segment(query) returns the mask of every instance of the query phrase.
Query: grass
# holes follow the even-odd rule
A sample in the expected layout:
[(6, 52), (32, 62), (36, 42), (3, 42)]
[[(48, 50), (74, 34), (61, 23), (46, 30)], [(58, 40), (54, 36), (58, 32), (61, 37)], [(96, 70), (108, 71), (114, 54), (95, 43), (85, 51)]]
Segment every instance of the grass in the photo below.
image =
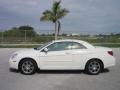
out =
[(13, 45), (15, 46), (11, 45), (0, 45), (0, 48), (32, 48), (40, 46), (38, 45)]
[[(0, 45), (0, 48), (32, 48), (40, 46), (41, 45)], [(119, 48), (120, 47), (120, 43), (115, 43), (117, 44), (113, 43), (114, 44), (108, 43), (93, 43), (94, 46), (102, 46), (106, 47)]]
[(94, 44), (92, 45), (99, 46), (109, 47), (112, 48), (110, 47), (115, 48), (120, 48), (120, 44), (111, 44), (107, 43), (109, 44), (105, 43), (106, 44), (102, 43), (100, 44)]

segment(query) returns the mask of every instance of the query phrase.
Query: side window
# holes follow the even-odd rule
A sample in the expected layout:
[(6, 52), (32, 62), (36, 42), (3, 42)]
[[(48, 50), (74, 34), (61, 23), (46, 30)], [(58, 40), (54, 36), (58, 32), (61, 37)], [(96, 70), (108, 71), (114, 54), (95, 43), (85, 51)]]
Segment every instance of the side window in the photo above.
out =
[(86, 49), (86, 47), (79, 43), (75, 42), (73, 42), (72, 47), (72, 49)]
[(54, 43), (46, 48), (48, 48), (48, 51), (56, 51), (69, 50), (71, 49), (71, 44), (73, 43), (69, 42), (58, 42)]

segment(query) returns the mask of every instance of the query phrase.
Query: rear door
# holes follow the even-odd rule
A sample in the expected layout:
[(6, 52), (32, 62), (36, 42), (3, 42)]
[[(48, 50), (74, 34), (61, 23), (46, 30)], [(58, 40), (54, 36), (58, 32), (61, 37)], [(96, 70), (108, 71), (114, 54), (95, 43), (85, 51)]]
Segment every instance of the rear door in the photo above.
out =
[(88, 50), (85, 46), (80, 43), (76, 42), (73, 42), (72, 45), (71, 49), (72, 47), (72, 53), (71, 51), (73, 62), (73, 67), (77, 69), (81, 69), (81, 67), (83, 63), (88, 52)]

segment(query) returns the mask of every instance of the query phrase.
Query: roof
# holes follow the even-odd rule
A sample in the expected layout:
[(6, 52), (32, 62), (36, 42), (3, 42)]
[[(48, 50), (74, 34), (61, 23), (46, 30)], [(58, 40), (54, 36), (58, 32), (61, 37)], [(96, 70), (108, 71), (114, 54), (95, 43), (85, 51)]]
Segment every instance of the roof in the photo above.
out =
[(71, 41), (77, 42), (82, 44), (88, 48), (94, 48), (94, 46), (93, 46), (89, 43), (85, 41), (81, 40), (71, 39), (61, 39), (59, 40), (55, 40), (52, 42), (60, 42), (69, 41), (73, 42)]
[(61, 39), (59, 40), (54, 40), (54, 42), (58, 42), (67, 41), (72, 41), (81, 42), (82, 43), (86, 41), (74, 39)]

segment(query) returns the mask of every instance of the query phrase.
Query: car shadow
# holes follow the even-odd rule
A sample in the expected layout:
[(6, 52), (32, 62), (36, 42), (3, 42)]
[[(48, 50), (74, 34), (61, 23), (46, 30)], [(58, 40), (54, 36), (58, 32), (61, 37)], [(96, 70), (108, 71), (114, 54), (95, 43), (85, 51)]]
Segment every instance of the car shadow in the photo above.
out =
[[(41, 74), (80, 74), (85, 72), (82, 70), (42, 70), (38, 69), (36, 73)], [(21, 71), (11, 68), (9, 68), (9, 71), (15, 73), (19, 73)]]
[(107, 73), (111, 71), (109, 69), (105, 69), (100, 73)]
[[(37, 73), (40, 74), (87, 74), (85, 70), (39, 70), (38, 68)], [(10, 68), (9, 70), (10, 72), (19, 73), (21, 71), (14, 69)], [(109, 69), (105, 69), (100, 73), (106, 73), (110, 72)]]
[(86, 72), (83, 70), (38, 70), (37, 73), (40, 74), (81, 74)]
[[(37, 73), (40, 74), (87, 74), (88, 76), (88, 73), (84, 70), (37, 70)], [(105, 69), (100, 73), (106, 73), (110, 72), (109, 69)]]
[(12, 72), (19, 73), (21, 71), (11, 68), (9, 68), (9, 71)]

